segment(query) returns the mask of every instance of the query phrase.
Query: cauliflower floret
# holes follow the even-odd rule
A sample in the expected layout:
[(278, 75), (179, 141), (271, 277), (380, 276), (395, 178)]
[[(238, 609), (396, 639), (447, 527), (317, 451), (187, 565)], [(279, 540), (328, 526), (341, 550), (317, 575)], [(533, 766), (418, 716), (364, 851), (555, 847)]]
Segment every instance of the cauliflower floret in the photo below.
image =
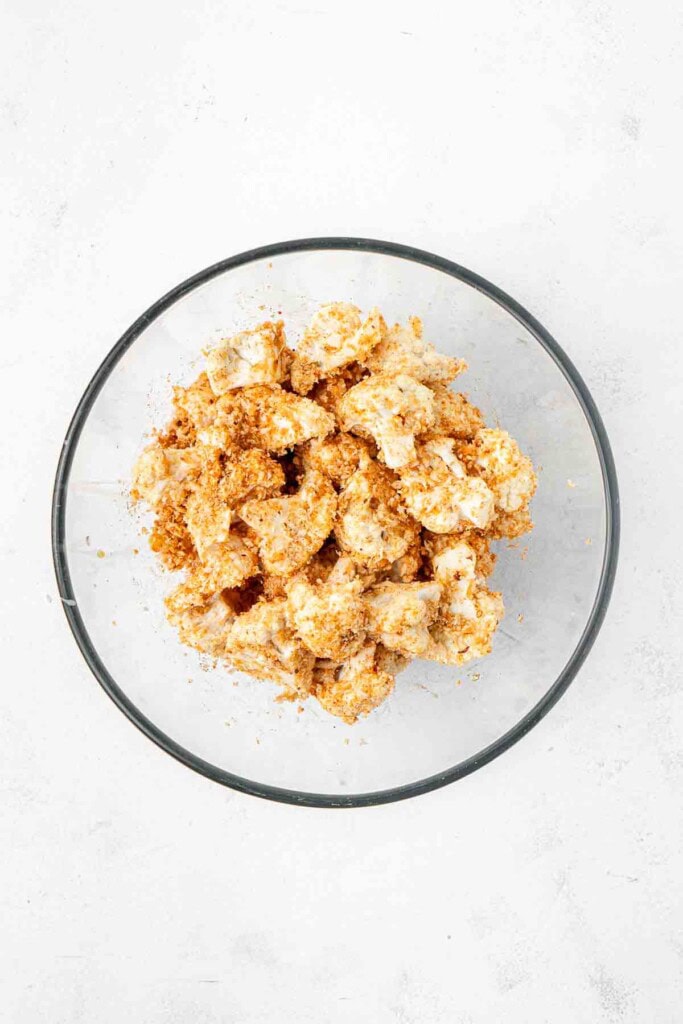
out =
[(477, 477), (469, 477), (454, 452), (454, 441), (449, 438), (435, 438), (417, 445), (417, 458), (414, 464), (400, 471), (399, 491), (409, 511), (425, 528), (435, 533), (449, 533), (456, 529), (462, 519), (480, 528), (487, 527), (493, 514), (493, 496), (483, 480)]
[[(490, 539), (489, 535), (475, 529), (466, 529), (451, 535), (426, 534), (424, 540), (424, 550), (431, 568), (431, 574), (436, 576), (435, 567), (440, 557), (447, 555), (453, 547), (462, 544), (467, 545), (472, 551), (476, 560), (476, 577), (482, 580), (489, 576), (494, 570), (497, 556), (490, 550)], [(449, 559), (457, 556), (448, 556), (443, 564), (448, 567)], [(443, 582), (443, 577), (438, 577)]]
[(386, 465), (393, 469), (409, 465), (415, 458), (414, 436), (429, 429), (434, 423), (434, 396), (432, 391), (411, 377), (404, 374), (394, 376), (382, 375), (374, 376), (362, 381), (345, 394), (339, 404), (339, 415), (343, 429), (372, 436), (379, 448)]
[(484, 656), (490, 652), (492, 637), (504, 613), (503, 601), (499, 593), (491, 591), (484, 586), (475, 586), (471, 593), (472, 615), (469, 607), (467, 615), (451, 612), (448, 606), (442, 606), (437, 620), (430, 629), (432, 640), (425, 657), (443, 664), (452, 665), (463, 665), (475, 658)]
[(373, 309), (362, 324), (358, 308), (348, 303), (332, 303), (321, 307), (316, 313), (304, 332), (295, 354), (291, 369), (292, 386), (299, 394), (306, 394), (320, 377), (329, 375), (350, 363), (364, 360), (383, 337), (387, 326), (378, 310)]
[(312, 584), (302, 577), (297, 578), (289, 585), (286, 611), (289, 624), (303, 642), (317, 657), (342, 662), (357, 652), (363, 644), (365, 636), (365, 612), (361, 595), (364, 583), (356, 577), (354, 564), (350, 558), (342, 558), (337, 563), (324, 583), (317, 585)]
[(215, 406), (217, 398), (211, 387), (207, 373), (203, 371), (194, 382), (187, 387), (176, 386), (173, 390), (173, 402), (177, 409), (188, 416), (197, 431), (203, 430), (210, 426), (215, 416)]
[(258, 385), (223, 395), (216, 404), (213, 425), (200, 435), (200, 439), (228, 448), (238, 445), (280, 453), (312, 438), (325, 436), (335, 428), (334, 417), (314, 402), (285, 391), (278, 385)]
[(433, 430), (434, 434), (461, 439), (471, 439), (484, 425), (483, 416), (478, 408), (472, 405), (464, 394), (455, 392), (445, 385), (433, 385), (435, 420)]
[(286, 376), (286, 365), (284, 355), (286, 344), (283, 322), (266, 322), (254, 328), (224, 339), (215, 347), (206, 352), (208, 378), (215, 395), (221, 395), (234, 389), (251, 385), (281, 382)]
[(516, 441), (504, 430), (485, 428), (478, 431), (472, 444), (464, 448), (464, 458), (483, 478), (493, 493), (496, 506), (506, 512), (513, 513), (518, 511), (528, 504), (536, 489), (536, 477), (531, 460), (521, 452)]
[(473, 597), (477, 572), (477, 559), (475, 550), (467, 542), (451, 537), (443, 537), (444, 542), (439, 551), (432, 556), (433, 577), (442, 585), (444, 597), (442, 607), (452, 616), (459, 615), (469, 619), (476, 618), (476, 608)]
[[(428, 545), (435, 580), (441, 585), (442, 593), (437, 620), (430, 628), (431, 641), (427, 650), (427, 657), (442, 663), (460, 665), (489, 652), (493, 635), (504, 612), (501, 596), (484, 586), (483, 579), (489, 569), (490, 556), (487, 549), (480, 544), (474, 533), (470, 532), (467, 539), (445, 536), (432, 539)], [(481, 547), (483, 565), (479, 564), (477, 546)]]
[(341, 549), (352, 557), (357, 564), (370, 570), (387, 568), (405, 553), (414, 542), (418, 532), (417, 524), (399, 510), (399, 499), (393, 485), (393, 476), (389, 470), (379, 464), (368, 459), (349, 479), (340, 493), (337, 519), (334, 529), (335, 536)]
[(186, 495), (191, 488), (192, 483), (198, 475), (207, 456), (202, 446), (187, 448), (163, 448), (156, 440), (144, 450), (139, 457), (134, 468), (131, 496), (135, 501), (142, 499), (155, 508), (162, 500), (170, 496), (175, 500)]
[(201, 561), (206, 563), (217, 549), (227, 541), (234, 512), (219, 498), (218, 487), (197, 489), (188, 499), (186, 507), (186, 522), (188, 531)]
[(376, 346), (369, 357), (365, 361), (365, 365), (374, 373), (406, 374), (422, 382), (433, 383), (439, 382), (448, 383), (468, 368), (465, 361), (449, 357), (437, 352), (434, 347), (423, 339), (422, 321), (417, 317), (410, 317), (407, 327), (396, 324), (386, 332), (384, 340)]
[(312, 674), (315, 657), (295, 636), (286, 619), (286, 600), (259, 601), (248, 611), (237, 617), (226, 639), (225, 652), (231, 664), (236, 668), (258, 678), (274, 681), (303, 696), (308, 694), (312, 681)]
[(223, 653), (227, 636), (235, 617), (235, 613), (229, 602), (220, 594), (205, 594), (195, 578), (191, 577), (174, 589), (165, 600), (168, 622), (177, 628), (181, 642), (185, 643), (204, 653), (217, 657)]
[(374, 643), (369, 643), (337, 669), (320, 670), (315, 674), (323, 682), (314, 682), (312, 692), (324, 709), (329, 713), (351, 724), (361, 715), (366, 715), (384, 701), (393, 689), (395, 680), (393, 676), (378, 665), (376, 654), (379, 646)]
[(259, 551), (263, 567), (267, 572), (285, 576), (295, 573), (321, 548), (333, 525), (337, 504), (337, 496), (330, 482), (318, 471), (312, 470), (305, 476), (299, 491), (295, 494), (267, 500), (247, 502), (240, 510), (240, 517), (253, 528), (260, 538)]
[(242, 524), (238, 525), (229, 531), (222, 542), (208, 546), (205, 550), (204, 559), (200, 561), (200, 567), (195, 570), (198, 576), (202, 576), (206, 582), (206, 588), (215, 591), (227, 588), (235, 588), (260, 572), (256, 536)]
[(437, 581), (405, 583), (383, 582), (363, 595), (368, 619), (368, 632), (373, 639), (378, 640), (387, 648), (408, 655), (418, 656), (426, 651), (431, 641), (428, 629), (436, 617), (441, 595), (441, 587)]
[(316, 469), (323, 473), (336, 487), (346, 483), (351, 475), (358, 469), (362, 459), (369, 455), (369, 443), (350, 434), (337, 433), (326, 438), (309, 442), (301, 451), (301, 464), (306, 469)]

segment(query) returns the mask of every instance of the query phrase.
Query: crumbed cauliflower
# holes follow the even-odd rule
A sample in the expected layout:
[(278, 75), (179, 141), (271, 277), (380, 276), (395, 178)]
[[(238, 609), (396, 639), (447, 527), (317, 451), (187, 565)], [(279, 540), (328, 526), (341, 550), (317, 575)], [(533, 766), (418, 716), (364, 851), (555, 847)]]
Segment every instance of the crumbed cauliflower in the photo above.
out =
[(474, 588), (472, 599), (474, 615), (464, 615), (450, 612), (447, 607), (440, 610), (439, 617), (430, 630), (432, 641), (425, 655), (431, 660), (448, 665), (463, 665), (476, 658), (484, 656), (490, 652), (492, 637), (504, 613), (504, 608), (501, 595), (483, 586)]
[(367, 630), (372, 639), (380, 641), (386, 648), (406, 655), (419, 656), (427, 650), (430, 644), (429, 628), (436, 616), (441, 595), (441, 587), (437, 581), (405, 583), (383, 582), (374, 587), (363, 596), (367, 613)]
[(393, 376), (383, 374), (369, 377), (353, 387), (344, 395), (339, 404), (339, 415), (342, 428), (354, 433), (369, 434), (376, 442), (386, 465), (393, 469), (409, 465), (415, 458), (415, 436), (429, 429), (434, 423), (434, 396), (432, 391), (413, 378), (404, 374)]
[(410, 317), (407, 327), (396, 324), (386, 332), (384, 340), (374, 348), (369, 357), (364, 360), (365, 365), (375, 374), (406, 374), (424, 383), (448, 383), (468, 368), (464, 360), (448, 357), (437, 352), (432, 345), (424, 340), (422, 322), (418, 317)]
[[(462, 665), (489, 652), (492, 637), (504, 611), (501, 595), (486, 588), (483, 580), (489, 569), (487, 554), (471, 532), (467, 540), (453, 536), (438, 537), (430, 545), (434, 579), (441, 585), (442, 593), (437, 620), (430, 628), (431, 641), (426, 656), (445, 664)], [(482, 566), (477, 553), (477, 545), (482, 551)]]
[(167, 617), (185, 643), (256, 678), (274, 681), (283, 688), (278, 700), (317, 699), (324, 710), (350, 724), (374, 709), (391, 694), (396, 676), (417, 656), (455, 667), (487, 654), (503, 610), (502, 597), (486, 585), (496, 560), (491, 541), (518, 536), (532, 527), (529, 505), (536, 483), (533, 467), (506, 432), (486, 428), (480, 411), (449, 384), (465, 367), (464, 361), (439, 354), (423, 337), (419, 318), (389, 330), (377, 309), (365, 318), (348, 302), (323, 306), (304, 331), (296, 353), (286, 346), (283, 323), (265, 323), (224, 340), (207, 353), (207, 369), (190, 385), (173, 389), (173, 416), (136, 462), (130, 497), (146, 502), (154, 515), (148, 543), (166, 568), (183, 571), (184, 579), (166, 599)]
[(535, 492), (536, 478), (531, 460), (521, 452), (517, 443), (505, 430), (484, 428), (477, 432), (472, 443), (463, 447), (463, 459), (484, 479), (494, 495), (496, 506), (505, 512), (514, 513), (526, 506)]
[(356, 471), (369, 454), (369, 443), (362, 439), (346, 433), (336, 433), (325, 438), (312, 441), (301, 448), (301, 459), (304, 469), (315, 469), (327, 476), (336, 487), (346, 483), (351, 475)]
[(400, 471), (399, 492), (410, 513), (427, 529), (435, 533), (449, 533), (456, 529), (462, 520), (481, 528), (486, 528), (493, 514), (493, 496), (483, 480), (468, 476), (464, 467), (455, 454), (453, 440), (449, 438), (435, 438), (417, 445), (417, 457), (414, 463)]
[(229, 602), (220, 593), (208, 596), (202, 593), (192, 578), (178, 585), (165, 600), (168, 622), (177, 628), (181, 641), (204, 653), (217, 657), (224, 653), (226, 639), (231, 626), (235, 619), (235, 613)]
[(484, 532), (473, 528), (459, 531), (455, 534), (426, 534), (424, 540), (424, 556), (431, 567), (431, 573), (435, 578), (439, 578), (435, 569), (439, 557), (450, 551), (453, 547), (464, 543), (473, 551), (476, 562), (476, 576), (483, 580), (491, 574), (495, 568), (496, 556), (490, 549), (490, 531)]
[(225, 652), (231, 664), (236, 668), (258, 678), (271, 680), (298, 694), (307, 695), (311, 685), (314, 656), (297, 638), (287, 622), (285, 599), (260, 602), (236, 618), (226, 639)]
[(419, 528), (410, 518), (401, 513), (399, 499), (393, 484), (393, 474), (377, 462), (367, 460), (349, 479), (339, 494), (338, 516), (334, 527), (334, 533), (340, 548), (352, 557), (354, 561), (370, 570), (387, 568), (405, 553), (414, 542)]
[(217, 485), (195, 490), (188, 499), (186, 507), (186, 521), (188, 530), (201, 561), (206, 562), (228, 538), (233, 517), (233, 513), (229, 506), (220, 499)]
[(335, 427), (334, 417), (312, 401), (283, 390), (279, 385), (259, 385), (226, 394), (216, 403), (216, 415), (211, 428), (212, 436), (218, 438), (224, 447), (236, 442), (248, 447), (260, 448), (266, 451), (281, 453), (307, 440), (328, 435)]
[(314, 683), (312, 691), (317, 700), (326, 711), (350, 724), (356, 721), (359, 716), (367, 714), (384, 701), (394, 688), (394, 676), (378, 666), (376, 657), (377, 647), (376, 643), (368, 643), (340, 667), (324, 675), (322, 682)]
[(299, 394), (307, 394), (320, 377), (329, 375), (352, 362), (363, 361), (381, 341), (387, 326), (378, 310), (372, 310), (365, 321), (361, 323), (360, 312), (357, 307), (347, 303), (332, 303), (321, 307), (317, 312), (304, 332), (294, 356), (291, 371), (292, 386)]
[(480, 410), (471, 404), (464, 394), (452, 391), (447, 385), (433, 384), (435, 421), (432, 432), (436, 435), (447, 436), (460, 439), (471, 439), (485, 424)]
[(206, 372), (202, 372), (194, 382), (187, 387), (177, 386), (173, 388), (173, 400), (176, 408), (187, 415), (198, 432), (209, 428), (214, 420), (217, 397), (212, 388)]
[(215, 347), (206, 352), (208, 378), (212, 389), (217, 396), (235, 389), (258, 384), (277, 383), (283, 380), (286, 374), (284, 353), (286, 348), (286, 342), (283, 323), (266, 322), (253, 329), (246, 330), (223, 340)]
[(296, 577), (288, 587), (286, 611), (288, 623), (309, 650), (319, 658), (342, 662), (357, 652), (363, 644), (365, 637), (365, 609), (361, 595), (364, 583), (356, 577), (354, 562), (347, 558), (342, 558), (337, 563), (324, 583), (313, 584), (303, 577)]
[(235, 588), (260, 572), (257, 544), (254, 533), (246, 532), (243, 524), (238, 524), (235, 528), (230, 530), (221, 543), (216, 543), (205, 549), (204, 558), (200, 560), (201, 570), (196, 570), (206, 577), (208, 587), (215, 591), (227, 588)]
[(143, 500), (154, 508), (170, 491), (185, 496), (201, 469), (202, 463), (202, 453), (195, 448), (162, 448), (158, 442), (153, 442), (140, 455), (134, 468), (133, 481), (131, 495), (134, 500)]
[(303, 567), (310, 558), (321, 548), (333, 525), (337, 504), (337, 496), (330, 482), (319, 471), (311, 470), (304, 478), (300, 488), (296, 494), (260, 501), (250, 501), (241, 507), (239, 515), (260, 536), (259, 553), (263, 567), (267, 572), (283, 576), (291, 575)]

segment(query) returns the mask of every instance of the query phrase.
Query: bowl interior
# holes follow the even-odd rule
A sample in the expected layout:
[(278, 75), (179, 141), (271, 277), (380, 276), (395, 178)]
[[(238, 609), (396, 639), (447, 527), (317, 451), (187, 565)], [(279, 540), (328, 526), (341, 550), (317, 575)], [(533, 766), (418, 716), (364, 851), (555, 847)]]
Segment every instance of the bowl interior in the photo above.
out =
[[(498, 743), (537, 707), (577, 653), (598, 596), (608, 540), (609, 517), (601, 460), (586, 413), (563, 369), (529, 329), (477, 287), (443, 270), (388, 253), (329, 249), (265, 255), (217, 273), (183, 294), (143, 326), (107, 375), (71, 447), (72, 467), (60, 499), (64, 521), (63, 553), (73, 591), (69, 608), (99, 674), (165, 737), (165, 746), (176, 744), (210, 774), (227, 772), (260, 786), (344, 798), (416, 784), (442, 775)], [(131, 510), (127, 494), (131, 468), (150, 431), (168, 418), (172, 383), (189, 383), (202, 368), (201, 348), (224, 335), (269, 317), (283, 317), (291, 345), (309, 316), (322, 302), (348, 300), (365, 309), (377, 304), (390, 322), (416, 314), (424, 319), (425, 334), (441, 351), (467, 358), (471, 370), (456, 383), (483, 411), (488, 423), (509, 429), (539, 469), (539, 488), (532, 507), (536, 530), (515, 544), (498, 544), (499, 560), (492, 584), (502, 591), (507, 611), (490, 656), (461, 670), (416, 660), (398, 679), (394, 695), (370, 717), (351, 727), (325, 714), (312, 699), (303, 707), (275, 703), (276, 687), (208, 663), (180, 643), (163, 615), (163, 599), (175, 580), (159, 568), (141, 532), (148, 520)]]

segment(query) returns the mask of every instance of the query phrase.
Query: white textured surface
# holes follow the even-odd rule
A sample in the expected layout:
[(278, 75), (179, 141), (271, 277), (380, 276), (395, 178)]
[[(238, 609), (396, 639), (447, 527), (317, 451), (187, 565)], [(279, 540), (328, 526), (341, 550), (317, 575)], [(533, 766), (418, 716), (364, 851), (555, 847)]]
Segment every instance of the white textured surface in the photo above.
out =
[[(0, 1020), (25, 1024), (186, 1024), (294, 1022), (619, 1024), (680, 1021), (681, 937), (681, 645), (680, 446), (683, 364), (678, 296), (683, 268), (683, 208), (680, 202), (683, 20), (677, 5), (612, 0), (466, 5), (446, 24), (441, 4), (222, 3), (23, 4), (10, 0), (4, 26), (0, 146), (3, 156), (1, 341), (4, 490), (0, 741), (2, 854)], [(500, 284), (538, 316), (575, 360), (601, 408), (615, 451), (623, 499), (623, 552), (612, 608), (588, 663), (552, 714), (506, 756), (461, 783), (406, 803), (350, 813), (292, 809), (226, 792), (173, 762), (133, 728), (98, 689), (71, 639), (55, 593), (48, 542), (48, 509), (53, 472), (66, 424), (89, 376), (124, 328), (155, 298), (187, 275), (226, 255), (272, 240), (333, 232), (392, 238), (450, 256)]]

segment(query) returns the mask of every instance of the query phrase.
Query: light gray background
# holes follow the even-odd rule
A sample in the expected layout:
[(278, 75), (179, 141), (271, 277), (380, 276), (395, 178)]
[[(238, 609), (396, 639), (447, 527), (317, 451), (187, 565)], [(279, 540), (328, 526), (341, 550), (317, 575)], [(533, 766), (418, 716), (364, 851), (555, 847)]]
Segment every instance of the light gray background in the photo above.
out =
[[(683, 18), (678, 4), (658, 2), (337, 3), (85, 3), (10, 2), (2, 24), (0, 358), (2, 376), (1, 795), (0, 1020), (25, 1024), (254, 1024), (370, 1021), (374, 1024), (598, 1024), (679, 1021), (682, 977), (681, 844), (681, 409), (683, 365), (679, 302), (683, 265), (681, 153)], [(92, 371), (127, 325), (160, 294), (203, 266), (247, 247), (289, 237), (336, 233), (387, 237), (448, 255), (494, 280), (536, 314), (575, 360), (599, 404), (614, 446), (623, 497), (623, 555), (610, 614), (588, 662), (552, 715), (504, 757), (451, 788), (405, 803), (351, 813), (298, 810), (234, 794), (197, 777), (159, 751), (126, 721), (93, 681), (68, 632), (53, 581), (47, 528), (52, 477), (67, 421)]]

